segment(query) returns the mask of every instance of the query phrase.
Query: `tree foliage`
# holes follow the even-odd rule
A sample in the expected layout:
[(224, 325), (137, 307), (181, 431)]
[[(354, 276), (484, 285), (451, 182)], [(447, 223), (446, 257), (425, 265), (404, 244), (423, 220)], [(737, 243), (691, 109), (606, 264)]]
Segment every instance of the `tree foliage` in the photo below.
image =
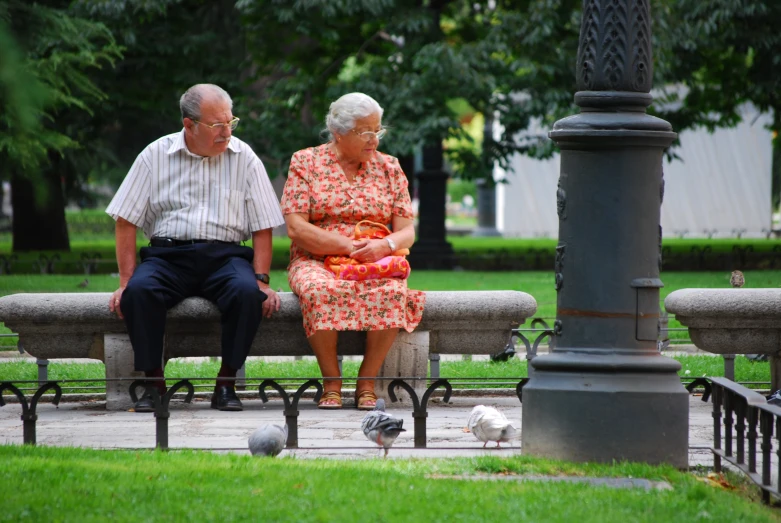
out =
[(6, 168), (14, 166), (32, 174), (45, 163), (51, 150), (61, 153), (66, 149), (78, 147), (78, 142), (64, 130), (59, 115), (60, 111), (71, 108), (91, 114), (90, 104), (104, 100), (105, 96), (89, 77), (89, 70), (113, 63), (120, 55), (110, 32), (100, 24), (67, 15), (63, 10), (37, 3), (32, 3), (20, 0), (5, 0), (0, 3), (0, 155)]

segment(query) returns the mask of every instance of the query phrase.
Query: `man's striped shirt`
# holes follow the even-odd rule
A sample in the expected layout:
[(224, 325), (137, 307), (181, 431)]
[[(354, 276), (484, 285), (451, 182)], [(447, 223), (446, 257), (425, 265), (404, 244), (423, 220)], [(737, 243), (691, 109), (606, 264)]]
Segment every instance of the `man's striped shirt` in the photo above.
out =
[(262, 162), (246, 143), (233, 136), (225, 153), (212, 157), (202, 157), (193, 154), (187, 149), (183, 130), (159, 139), (146, 147), (138, 157), (106, 210), (116, 220), (121, 217), (142, 229), (147, 237), (163, 237), (183, 240), (201, 239), (237, 242), (249, 239), (252, 232), (275, 227), (284, 223), (277, 198)]

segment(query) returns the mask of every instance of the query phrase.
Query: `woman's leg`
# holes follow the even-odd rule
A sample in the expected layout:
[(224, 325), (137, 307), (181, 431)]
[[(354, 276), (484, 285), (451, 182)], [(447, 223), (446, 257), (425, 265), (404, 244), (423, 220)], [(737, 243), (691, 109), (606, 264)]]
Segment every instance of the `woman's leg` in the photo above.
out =
[(385, 359), (390, 348), (397, 336), (399, 328), (371, 331), (367, 332), (366, 345), (364, 358), (358, 373), (359, 378), (370, 378), (368, 379), (359, 379), (356, 388), (356, 396), (365, 391), (369, 391), (374, 392), (374, 379), (377, 375)]
[[(340, 375), (337, 357), (337, 351), (338, 331), (330, 331), (320, 330), (308, 338), (308, 340), (315, 355), (323, 377), (335, 377)], [(341, 379), (324, 379), (324, 392), (340, 392), (342, 383)], [(326, 405), (335, 405), (338, 403), (334, 400), (326, 400), (322, 403)]]

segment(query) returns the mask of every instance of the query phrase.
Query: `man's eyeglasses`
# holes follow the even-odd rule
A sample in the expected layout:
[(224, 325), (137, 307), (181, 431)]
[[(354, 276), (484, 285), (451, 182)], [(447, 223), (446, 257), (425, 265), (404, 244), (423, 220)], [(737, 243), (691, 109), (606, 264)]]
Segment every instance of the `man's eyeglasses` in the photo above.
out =
[(353, 129), (352, 132), (354, 133), (365, 142), (371, 141), (371, 138), (376, 137), (378, 141), (382, 139), (387, 133), (387, 129), (384, 128), (379, 131), (375, 132), (370, 131), (362, 132), (358, 132)]
[(224, 127), (228, 126), (231, 130), (235, 130), (239, 124), (240, 118), (235, 117), (227, 123), (223, 123), (207, 124), (194, 119), (193, 120), (195, 123), (200, 124), (214, 130), (222, 131)]

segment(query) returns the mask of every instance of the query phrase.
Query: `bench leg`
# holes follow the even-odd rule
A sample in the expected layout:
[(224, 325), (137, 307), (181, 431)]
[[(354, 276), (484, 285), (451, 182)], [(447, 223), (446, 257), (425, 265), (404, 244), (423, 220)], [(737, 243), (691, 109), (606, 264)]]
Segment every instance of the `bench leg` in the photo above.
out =
[(36, 359), (36, 361), (38, 372), (38, 385), (41, 386), (45, 384), (45, 383), (49, 381), (48, 376), (48, 367), (49, 361), (46, 359)]
[[(429, 347), (429, 332), (425, 331), (409, 333), (400, 331), (387, 356), (379, 373), (378, 377), (396, 378), (413, 377), (426, 378), (428, 371)], [(383, 398), (389, 406), (391, 405), (387, 390), (390, 380), (375, 380), (375, 392), (378, 398)], [(427, 388), (426, 380), (422, 379), (409, 382), (420, 399)], [(410, 402), (409, 395), (402, 389), (397, 389), (396, 394), (398, 399), (404, 402)]]
[(133, 351), (128, 334), (105, 334), (104, 339), (104, 354), (106, 375), (106, 379), (121, 378), (130, 378), (129, 380), (115, 381), (106, 381), (106, 410), (126, 410), (133, 406), (129, 394), (129, 387), (133, 380), (144, 377), (144, 373), (135, 371)]
[(769, 359), (771, 379), (771, 394), (777, 390), (781, 389), (781, 353), (777, 353), (773, 354), (770, 354)]

